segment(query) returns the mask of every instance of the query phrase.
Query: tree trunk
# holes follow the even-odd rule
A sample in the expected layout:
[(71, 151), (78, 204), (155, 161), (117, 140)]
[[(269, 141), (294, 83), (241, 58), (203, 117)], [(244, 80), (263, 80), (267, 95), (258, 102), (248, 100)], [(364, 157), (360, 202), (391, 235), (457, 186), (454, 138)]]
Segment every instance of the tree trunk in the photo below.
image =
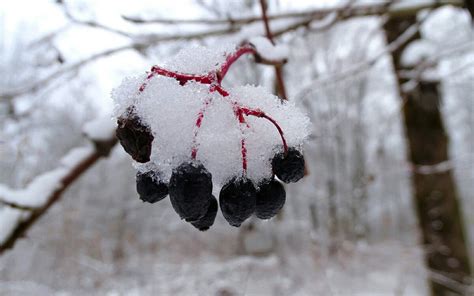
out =
[(464, 1), (465, 3), (465, 7), (469, 12), (471, 16), (471, 20), (474, 25), (474, 0), (466, 0)]
[[(463, 221), (459, 206), (459, 200), (451, 169), (446, 171), (427, 174), (413, 172), (412, 179), (414, 198), (425, 251), (426, 262), (429, 269), (431, 287), (433, 295), (449, 295), (453, 293), (462, 293), (463, 283), (471, 274), (466, 241), (463, 232)], [(407, 81), (397, 75), (400, 95), (406, 101), (403, 111), (405, 130), (408, 143), (408, 159), (414, 166), (421, 165), (434, 165), (448, 160), (448, 137), (440, 110), (440, 105), (442, 100), (439, 81), (420, 81), (416, 88), (404, 93), (401, 86)], [(393, 42), (399, 35), (416, 22), (416, 15), (391, 18), (384, 26), (388, 42)], [(417, 34), (403, 46), (392, 53), (393, 62), (396, 73), (402, 70), (401, 54), (408, 43), (421, 37)], [(439, 278), (448, 278), (450, 283), (458, 282), (454, 285), (446, 283)]]

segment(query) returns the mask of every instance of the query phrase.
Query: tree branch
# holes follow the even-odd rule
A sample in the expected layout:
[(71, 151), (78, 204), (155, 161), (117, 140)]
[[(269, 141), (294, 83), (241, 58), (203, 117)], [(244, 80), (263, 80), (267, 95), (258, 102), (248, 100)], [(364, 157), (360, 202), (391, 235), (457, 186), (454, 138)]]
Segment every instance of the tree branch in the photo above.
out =
[[(165, 42), (181, 40), (188, 40), (201, 39), (209, 37), (230, 34), (236, 32), (239, 28), (232, 26), (228, 28), (211, 30), (202, 32), (192, 33), (187, 33), (176, 35), (130, 35), (132, 42), (128, 45), (104, 51), (93, 55), (85, 59), (72, 64), (63, 66), (62, 68), (31, 84), (2, 92), (0, 94), (0, 99), (6, 100), (21, 95), (36, 91), (41, 87), (50, 83), (54, 80), (60, 77), (65, 73), (76, 70), (87, 64), (96, 60), (125, 50), (134, 49), (140, 50), (154, 45), (160, 42)], [(279, 16), (268, 16), (268, 20), (292, 17), (307, 17), (307, 18), (279, 30), (273, 31), (273, 37), (278, 37), (284, 34), (304, 26), (307, 26), (317, 18), (322, 18), (331, 13), (340, 13), (345, 20), (350, 17), (379, 15), (387, 12), (392, 17), (416, 13), (422, 9), (438, 7), (447, 4), (461, 6), (463, 1), (453, 0), (441, 0), (433, 3), (413, 5), (405, 7), (391, 8), (387, 7), (387, 3), (367, 5), (361, 5), (349, 7), (345, 6), (328, 9), (320, 9), (307, 12), (283, 14)], [(260, 16), (257, 20), (261, 20)]]
[[(267, 15), (267, 4), (265, 0), (260, 0), (260, 4), (262, 16), (263, 21), (266, 34), (266, 36), (272, 44), (273, 45), (275, 45), (275, 42), (274, 42), (272, 33), (269, 25), (269, 21)], [(277, 65), (274, 66), (275, 72), (275, 76), (277, 81), (278, 89), (278, 93), (283, 100), (287, 100), (288, 98), (287, 97), (286, 90), (283, 78), (282, 70), (281, 66)]]
[[(293, 12), (269, 15), (267, 17), (269, 21), (292, 18), (303, 18), (320, 19), (331, 13), (343, 13), (353, 17), (369, 16), (374, 15), (379, 15), (386, 12), (386, 7), (396, 1), (387, 1), (374, 4), (369, 4), (355, 5), (349, 9), (344, 5), (331, 8), (320, 8), (299, 12)], [(207, 18), (199, 19), (168, 19), (164, 18), (146, 19), (138, 17), (126, 16), (122, 16), (123, 19), (136, 24), (167, 24), (171, 25), (178, 24), (197, 24), (220, 25), (226, 24), (237, 25), (244, 25), (256, 22), (262, 21), (261, 16), (255, 16), (238, 18), (218, 19)], [(432, 3), (428, 2), (412, 5), (407, 5), (392, 8), (390, 12), (391, 17), (398, 17), (416, 12), (423, 9), (429, 8), (433, 8), (445, 5), (451, 5), (461, 7), (464, 1), (458, 0), (441, 0)]]
[(72, 15), (66, 3), (62, 3), (60, 4), (62, 7), (65, 15), (70, 21), (74, 23), (92, 27), (101, 29), (126, 37), (131, 37), (132, 35), (133, 34), (111, 27), (107, 26), (92, 20), (87, 21), (83, 21), (78, 19)]
[(329, 73), (322, 77), (318, 78), (302, 89), (297, 95), (297, 97), (305, 97), (308, 92), (314, 89), (315, 85), (319, 85), (323, 84), (334, 83), (353, 76), (353, 75), (365, 70), (369, 69), (375, 65), (381, 58), (397, 50), (402, 46), (405, 45), (408, 40), (416, 34), (418, 33), (419, 28), (423, 22), (427, 18), (425, 18), (414, 24), (407, 29), (395, 40), (391, 43), (386, 46), (383, 50), (370, 59), (354, 65), (337, 73)]
[[(4, 207), (11, 207), (19, 211), (18, 212), (14, 221), (16, 224), (11, 226), (7, 233), (1, 238), (0, 245), (0, 254), (7, 250), (12, 248), (18, 239), (22, 238), (34, 223), (46, 213), (49, 209), (52, 206), (61, 199), (63, 193), (86, 171), (90, 168), (102, 157), (106, 156), (117, 143), (116, 137), (111, 138), (111, 139), (94, 142), (96, 148), (91, 150), (91, 152), (85, 155), (70, 168), (59, 181), (57, 185), (50, 195), (45, 198), (45, 202), (41, 205), (33, 207), (20, 205), (15, 203), (3, 201)], [(2, 227), (7, 227), (7, 225), (2, 225)]]

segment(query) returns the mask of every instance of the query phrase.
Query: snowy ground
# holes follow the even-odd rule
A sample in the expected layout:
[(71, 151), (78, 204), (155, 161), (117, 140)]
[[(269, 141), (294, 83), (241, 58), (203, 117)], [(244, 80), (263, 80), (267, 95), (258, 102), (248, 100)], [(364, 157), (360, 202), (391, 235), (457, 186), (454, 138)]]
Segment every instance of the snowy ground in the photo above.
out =
[[(243, 234), (242, 229), (230, 227), (219, 212), (214, 226), (203, 234), (179, 219), (167, 199), (153, 205), (140, 202), (135, 191), (134, 172), (129, 159), (120, 149), (116, 149), (111, 158), (98, 164), (66, 193), (62, 202), (53, 207), (30, 231), (28, 237), (19, 241), (13, 250), (0, 257), (0, 295), (220, 295), (410, 295), (426, 295), (427, 288), (420, 250), (413, 235), (393, 239), (377, 240), (369, 244), (339, 243), (337, 250), (330, 252), (329, 240), (317, 232), (313, 233), (309, 218), (304, 214), (308, 208), (301, 205), (303, 198), (290, 189), (283, 218), (257, 223), (255, 230)], [(301, 186), (312, 182), (305, 179)]]
[(90, 258), (82, 258), (84, 273), (76, 278), (76, 286), (60, 289), (32, 281), (28, 277), (0, 282), (0, 294), (5, 295), (184, 295), (427, 295), (423, 269), (420, 265), (420, 252), (415, 248), (402, 247), (397, 242), (386, 242), (379, 245), (349, 248), (330, 258), (323, 256), (316, 247), (303, 253), (299, 251), (284, 259), (276, 254), (263, 257), (218, 255), (209, 253), (197, 254), (192, 252), (192, 247), (179, 249), (172, 251), (163, 249), (155, 254), (147, 254), (140, 262), (153, 262), (148, 266), (130, 266), (118, 272), (111, 266), (105, 265)]

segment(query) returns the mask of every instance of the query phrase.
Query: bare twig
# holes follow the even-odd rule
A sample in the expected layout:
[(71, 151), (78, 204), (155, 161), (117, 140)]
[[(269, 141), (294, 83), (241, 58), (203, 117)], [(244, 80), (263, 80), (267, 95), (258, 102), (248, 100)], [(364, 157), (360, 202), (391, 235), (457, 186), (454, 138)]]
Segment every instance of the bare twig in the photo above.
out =
[[(282, 72), (282, 67), (278, 65), (274, 65), (275, 72), (275, 76), (277, 80), (278, 89), (278, 93), (283, 100), (287, 100), (287, 96)], [(269, 24), (269, 23), (267, 15), (267, 5), (265, 0), (260, 0), (260, 2), (262, 17), (264, 24), (266, 35), (267, 37), (274, 46), (275, 44)]]
[(200, 39), (208, 37), (228, 34), (234, 31), (230, 29), (220, 29), (218, 30), (185, 34), (180, 35), (158, 36), (144, 36), (129, 44), (119, 47), (110, 49), (94, 54), (89, 57), (71, 64), (65, 65), (59, 69), (43, 78), (36, 81), (28, 85), (18, 87), (18, 88), (7, 90), (3, 92), (0, 92), (0, 99), (8, 99), (35, 91), (49, 84), (66, 73), (77, 70), (101, 58), (105, 57), (124, 51), (134, 49), (144, 49), (160, 42), (164, 42), (180, 40), (187, 40)]
[[(319, 8), (305, 11), (284, 13), (273, 15), (268, 15), (267, 17), (269, 21), (292, 18), (303, 18), (320, 19), (333, 12), (344, 12), (353, 17), (375, 15), (381, 14), (385, 12), (388, 4), (391, 4), (396, 1), (383, 1), (375, 3), (355, 5), (349, 10), (346, 9), (345, 5), (331, 8)], [(241, 25), (257, 22), (262, 20), (261, 16), (255, 16), (238, 18), (218, 19), (209, 18), (197, 19), (168, 19), (164, 18), (144, 19), (139, 17), (125, 16), (121, 16), (126, 20), (136, 24), (197, 24), (220, 25), (226, 24)], [(435, 3), (427, 2), (410, 6), (406, 6), (393, 9), (391, 13), (393, 18), (394, 17), (409, 13), (414, 9), (419, 10), (427, 8), (431, 8), (444, 5), (462, 6), (464, 1), (458, 0), (440, 0)]]
[(330, 83), (335, 83), (339, 81), (353, 76), (353, 75), (365, 70), (369, 69), (375, 65), (380, 59), (391, 53), (395, 51), (405, 44), (409, 39), (417, 33), (420, 27), (424, 20), (420, 21), (411, 26), (405, 31), (395, 40), (391, 43), (386, 46), (386, 48), (370, 59), (354, 65), (340, 72), (334, 73), (330, 73), (313, 81), (307, 86), (303, 88), (297, 95), (297, 97), (306, 97), (306, 94), (312, 90), (315, 85), (320, 85)]
[[(232, 26), (228, 28), (211, 30), (202, 32), (192, 33), (186, 33), (178, 35), (138, 35), (130, 36), (132, 42), (128, 45), (107, 50), (93, 55), (85, 59), (69, 65), (66, 65), (42, 79), (40, 79), (28, 85), (0, 92), (0, 99), (10, 99), (14, 97), (32, 92), (60, 77), (67, 72), (77, 70), (83, 66), (100, 58), (105, 57), (123, 51), (131, 49), (143, 50), (160, 42), (165, 42), (181, 40), (185, 40), (202, 39), (208, 37), (224, 35), (236, 32), (240, 28)], [(460, 1), (454, 0), (441, 0), (434, 3), (414, 6), (407, 8), (388, 9), (386, 3), (378, 5), (353, 6), (348, 11), (346, 6), (329, 9), (322, 9), (298, 14), (290, 13), (285, 15), (294, 17), (298, 16), (301, 17), (306, 15), (308, 18), (290, 25), (273, 33), (273, 37), (277, 37), (301, 27), (309, 25), (316, 17), (321, 18), (335, 12), (343, 12), (344, 18), (360, 16), (378, 15), (384, 13), (389, 13), (391, 17), (408, 13), (415, 13), (420, 10), (425, 8), (436, 7), (444, 4), (461, 5)], [(273, 19), (269, 15), (268, 20)]]
[(101, 29), (126, 37), (131, 37), (131, 34), (127, 32), (111, 27), (102, 24), (92, 20), (84, 21), (85, 20), (80, 20), (73, 16), (68, 7), (66, 3), (61, 3), (64, 13), (67, 18), (74, 23), (92, 27)]

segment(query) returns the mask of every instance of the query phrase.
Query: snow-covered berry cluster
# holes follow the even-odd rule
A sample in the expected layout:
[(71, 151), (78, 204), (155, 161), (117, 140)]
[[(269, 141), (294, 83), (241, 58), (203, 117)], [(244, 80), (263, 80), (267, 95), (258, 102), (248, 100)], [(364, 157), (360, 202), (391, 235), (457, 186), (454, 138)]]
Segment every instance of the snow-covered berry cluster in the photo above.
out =
[(285, 203), (285, 188), (275, 177), (286, 183), (296, 182), (304, 176), (304, 159), (301, 151), (303, 143), (308, 134), (309, 120), (293, 103), (281, 100), (261, 87), (247, 85), (226, 90), (221, 84), (231, 65), (240, 57), (246, 54), (252, 54), (259, 60), (265, 60), (265, 54), (258, 51), (259, 46), (248, 44), (239, 47), (227, 46), (211, 49), (203, 47), (191, 47), (180, 52), (163, 67), (153, 66), (146, 75), (125, 79), (112, 95), (115, 102), (115, 115), (118, 123), (117, 136), (124, 149), (134, 159), (137, 170), (137, 190), (142, 201), (154, 203), (169, 195), (173, 207), (180, 217), (200, 230), (207, 230), (214, 222), (219, 207), (212, 190), (220, 187), (219, 204), (223, 215), (230, 225), (237, 227), (253, 214), (262, 219), (268, 219), (276, 215)]

